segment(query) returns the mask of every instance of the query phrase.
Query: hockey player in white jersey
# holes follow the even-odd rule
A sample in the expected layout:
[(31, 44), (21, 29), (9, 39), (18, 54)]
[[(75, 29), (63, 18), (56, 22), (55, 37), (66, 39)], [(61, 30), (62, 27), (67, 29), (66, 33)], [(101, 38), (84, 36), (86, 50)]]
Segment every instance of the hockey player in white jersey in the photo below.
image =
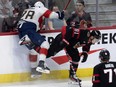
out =
[(39, 62), (37, 68), (36, 66), (36, 71), (44, 73), (50, 73), (50, 70), (46, 67), (45, 62), (47, 53), (49, 48), (49, 44), (45, 39), (45, 38), (40, 35), (38, 31), (39, 30), (40, 30), (42, 26), (42, 22), (43, 18), (52, 18), (61, 19), (61, 21), (64, 17), (64, 12), (59, 13), (53, 12), (48, 9), (44, 6), (42, 2), (39, 1), (37, 2), (33, 5), (35, 6), (28, 9), (25, 9), (20, 20), (18, 24), (19, 37), (20, 39), (19, 44), (22, 45), (26, 45), (26, 47), (30, 50), (34, 49), (38, 54), (39, 52)]

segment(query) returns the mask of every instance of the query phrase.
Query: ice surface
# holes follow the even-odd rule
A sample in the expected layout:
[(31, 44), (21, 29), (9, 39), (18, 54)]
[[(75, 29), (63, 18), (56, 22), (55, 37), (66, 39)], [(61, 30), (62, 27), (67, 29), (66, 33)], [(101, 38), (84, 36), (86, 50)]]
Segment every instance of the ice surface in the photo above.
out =
[[(61, 79), (57, 80), (41, 80), (37, 79), (33, 81), (21, 82), (14, 83), (4, 84), (0, 84), (0, 87), (69, 87), (68, 82), (69, 84), (69, 80), (68, 79), (60, 80)], [(92, 83), (91, 82), (91, 78), (81, 78), (82, 80), (82, 87), (91, 87)], [(79, 87), (77, 86), (71, 86), (74, 87)]]

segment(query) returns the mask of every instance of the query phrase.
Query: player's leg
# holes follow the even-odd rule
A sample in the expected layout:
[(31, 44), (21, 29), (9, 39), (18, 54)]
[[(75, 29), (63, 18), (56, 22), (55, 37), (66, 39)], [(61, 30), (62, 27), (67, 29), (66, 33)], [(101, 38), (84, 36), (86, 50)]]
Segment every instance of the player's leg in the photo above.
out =
[(79, 79), (76, 74), (77, 71), (80, 58), (78, 50), (73, 48), (72, 46), (67, 46), (66, 49), (67, 53), (71, 59), (70, 64), (69, 77), (70, 79), (76, 82), (80, 81), (79, 82), (82, 80), (79, 80)]
[[(30, 42), (25, 44), (28, 48), (28, 49), (32, 50), (30, 49), (33, 49), (40, 55), (38, 56), (39, 60), (39, 65), (38, 65), (39, 67), (41, 63), (41, 69), (45, 69), (42, 71), (45, 72), (43, 71), (49, 69), (47, 67), (46, 69), (45, 63), (44, 65), (46, 57), (48, 48), (49, 48), (49, 44), (45, 39), (45, 38), (38, 33), (33, 30), (29, 30), (27, 31), (25, 32), (27, 33), (22, 33), (23, 37), (24, 36), (26, 35), (30, 40)], [(24, 34), (24, 35), (23, 36), (23, 34)], [(38, 72), (38, 69), (37, 70)], [(50, 70), (48, 70), (48, 71), (49, 71)], [(46, 71), (46, 73), (47, 73), (47, 72)]]
[(62, 27), (62, 33), (58, 34), (55, 38), (50, 46), (50, 48), (49, 48), (47, 57), (53, 56), (64, 48), (68, 45), (69, 45), (69, 44), (68, 40), (69, 42), (70, 38), (72, 38), (72, 35), (73, 29), (69, 29), (71, 28), (67, 26), (63, 26), (65, 27)]
[(39, 63), (36, 69), (38, 72), (49, 73), (50, 73), (50, 71), (48, 67), (46, 66), (45, 62), (48, 51), (49, 47), (49, 45), (48, 41), (45, 40), (45, 38), (36, 32), (32, 31), (34, 32), (29, 32), (28, 34), (31, 40), (35, 45), (33, 48), (37, 53), (39, 53), (38, 59), (39, 57)]
[(38, 58), (39, 60), (38, 56), (39, 56), (37, 52), (33, 49), (31, 50), (30, 50), (29, 54), (29, 58), (31, 69), (31, 78), (37, 78), (41, 76), (43, 74), (40, 72), (36, 71), (36, 69), (38, 65)]
[(51, 43), (49, 50), (48, 48), (48, 53), (47, 57), (49, 57), (53, 56), (59, 52), (60, 51), (68, 45), (62, 40), (62, 34), (58, 34), (54, 40), (53, 39), (52, 45)]
[[(33, 43), (30, 44), (26, 44), (27, 47), (30, 49), (33, 49), (31, 51), (32, 52), (31, 55), (29, 56), (31, 61), (31, 67), (32, 67), (32, 71), (35, 70), (36, 67), (36, 70), (35, 73), (32, 74), (36, 74), (37, 72), (36, 71), (38, 71), (39, 72), (38, 75), (42, 74), (40, 72), (43, 72), (43, 73), (50, 73), (50, 69), (47, 66), (45, 62), (48, 48), (47, 47), (49, 47), (49, 43), (47, 41), (43, 41), (42, 44), (40, 46), (36, 45), (35, 44), (33, 45)], [(32, 63), (32, 61), (36, 63)], [(37, 56), (39, 56), (37, 57)], [(33, 52), (32, 51), (33, 51)], [(35, 52), (34, 52), (35, 51)]]
[[(39, 57), (40, 61), (45, 62), (46, 57), (48, 48), (49, 48), (49, 44), (45, 39), (45, 38), (41, 36), (37, 31), (36, 33), (36, 25), (35, 24), (30, 22), (25, 22), (24, 20), (23, 24), (21, 21), (21, 25), (20, 23), (18, 27), (19, 33), (19, 37), (21, 40), (19, 42), (20, 45), (26, 45), (29, 50), (30, 50), (34, 49), (37, 53), (38, 55), (39, 53), (40, 51), (41, 53), (40, 54)], [(44, 63), (43, 64), (43, 68), (46, 69), (46, 67)]]
[(45, 62), (48, 51), (49, 47), (49, 43), (47, 41), (43, 41), (41, 45), (40, 44), (39, 57), (39, 64), (37, 68), (35, 69), (39, 72), (46, 73), (50, 73), (50, 69), (46, 66)]

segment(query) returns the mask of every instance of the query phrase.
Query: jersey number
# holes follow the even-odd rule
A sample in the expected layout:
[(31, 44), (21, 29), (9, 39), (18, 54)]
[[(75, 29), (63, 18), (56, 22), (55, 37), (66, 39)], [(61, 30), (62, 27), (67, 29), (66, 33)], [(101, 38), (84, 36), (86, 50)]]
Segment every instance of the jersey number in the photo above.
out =
[(34, 11), (25, 11), (23, 14), (23, 16), (26, 15), (25, 18), (25, 19), (30, 18), (28, 19), (32, 19), (35, 13)]
[(109, 83), (112, 83), (113, 75), (114, 72), (116, 75), (116, 69), (112, 70), (113, 69), (105, 69), (104, 72), (106, 75), (108, 72), (109, 76)]

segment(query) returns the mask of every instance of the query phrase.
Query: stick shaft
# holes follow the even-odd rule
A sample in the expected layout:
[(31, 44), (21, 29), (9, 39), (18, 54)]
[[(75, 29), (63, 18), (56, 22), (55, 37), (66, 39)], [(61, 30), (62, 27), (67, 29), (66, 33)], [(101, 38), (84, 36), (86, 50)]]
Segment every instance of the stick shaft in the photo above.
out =
[(64, 10), (66, 10), (69, 5), (71, 1), (72, 0), (68, 0), (67, 4), (65, 5)]

